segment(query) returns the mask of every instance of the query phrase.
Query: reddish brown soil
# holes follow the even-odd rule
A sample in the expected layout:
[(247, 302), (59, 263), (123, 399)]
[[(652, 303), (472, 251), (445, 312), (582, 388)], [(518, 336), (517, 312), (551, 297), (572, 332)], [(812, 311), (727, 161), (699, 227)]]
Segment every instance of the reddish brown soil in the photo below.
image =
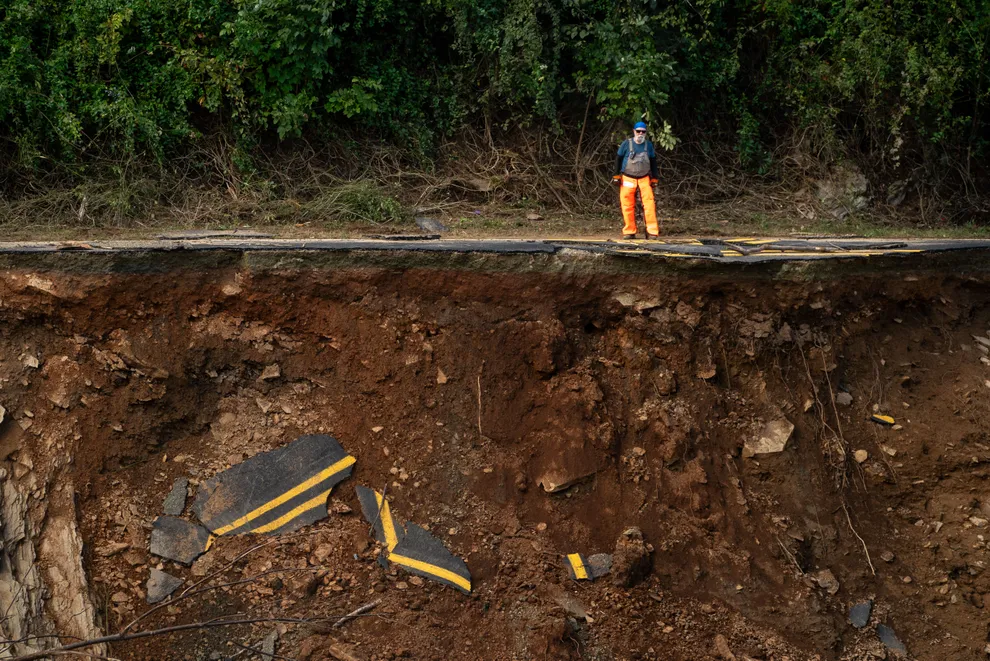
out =
[[(12, 472), (50, 481), (50, 499), (78, 517), (95, 605), (109, 634), (146, 610), (143, 584), (152, 565), (206, 587), (242, 581), (169, 604), (135, 626), (134, 631), (229, 616), (315, 620), (217, 628), (114, 645), (112, 656), (129, 659), (262, 658), (242, 650), (279, 628), (278, 658), (325, 660), (345, 645), (357, 659), (467, 659), (702, 660), (718, 658), (718, 634), (738, 660), (888, 659), (873, 630), (877, 621), (891, 625), (916, 659), (984, 659), (990, 599), (985, 521), (990, 513), (990, 374), (971, 335), (986, 333), (990, 319), (986, 282), (952, 276), (859, 275), (815, 281), (764, 280), (725, 276), (574, 275), (525, 271), (350, 268), (298, 270), (207, 270), (87, 275), (9, 271), (0, 278), (3, 404), (25, 433), (5, 443)], [(308, 433), (332, 433), (357, 460), (354, 474), (332, 496), (353, 508), (285, 538), (223, 537), (190, 569), (148, 556), (148, 532), (175, 477), (204, 480), (232, 464)], [(427, 527), (468, 563), (476, 586), (471, 596), (380, 568), (352, 488), (359, 483), (386, 490), (398, 515)], [(639, 526), (653, 549), (651, 576), (631, 589), (569, 580), (562, 554), (610, 552), (627, 526)], [(782, 416), (797, 426), (785, 452), (743, 459), (741, 446), (768, 422)], [(597, 467), (595, 475), (560, 493), (548, 494), (537, 483), (549, 466)], [(867, 598), (876, 602), (870, 626), (858, 631), (847, 622), (847, 606)], [(382, 602), (371, 614), (332, 631), (328, 622), (376, 598)], [(840, 587), (831, 595), (811, 578), (827, 568)], [(897, 418), (895, 429), (867, 421), (874, 408)], [(851, 406), (831, 403), (843, 387), (854, 396)], [(263, 368), (276, 364), (281, 376), (259, 381)], [(852, 458), (858, 448), (870, 453), (862, 465)], [(264, 540), (273, 544), (235, 558)]]

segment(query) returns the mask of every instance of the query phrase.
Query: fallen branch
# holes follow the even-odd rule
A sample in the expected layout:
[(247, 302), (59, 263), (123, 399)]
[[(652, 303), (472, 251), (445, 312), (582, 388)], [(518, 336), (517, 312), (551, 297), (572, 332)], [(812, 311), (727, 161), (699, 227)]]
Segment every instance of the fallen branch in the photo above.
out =
[(380, 604), (382, 600), (377, 600), (364, 605), (342, 617), (333, 624), (332, 628), (336, 629), (341, 627), (350, 621), (372, 610)]
[(308, 624), (322, 620), (286, 618), (251, 618), (235, 620), (218, 620), (185, 624), (151, 630), (129, 633), (120, 633), (86, 640), (70, 644), (58, 649), (40, 651), (12, 658), (11, 661), (34, 661), (46, 658), (54, 654), (65, 654), (85, 648), (108, 643), (116, 643), (186, 631), (206, 629), (229, 626), (247, 625), (263, 623)]

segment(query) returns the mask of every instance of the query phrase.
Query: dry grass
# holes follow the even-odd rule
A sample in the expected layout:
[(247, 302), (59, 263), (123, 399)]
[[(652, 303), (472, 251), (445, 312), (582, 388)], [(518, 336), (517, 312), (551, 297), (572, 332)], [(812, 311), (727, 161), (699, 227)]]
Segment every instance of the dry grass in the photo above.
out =
[[(485, 132), (467, 131), (441, 145), (431, 162), (418, 155), (347, 136), (317, 147), (301, 139), (246, 156), (221, 135), (203, 142), (194, 152), (168, 163), (96, 161), (71, 171), (66, 169), (7, 183), (8, 194), (0, 197), (0, 222), (9, 238), (67, 234), (138, 234), (174, 228), (266, 227), (278, 232), (350, 233), (408, 224), (416, 214), (439, 217), (461, 234), (567, 235), (613, 233), (619, 228), (616, 195), (609, 182), (616, 144), (622, 137), (614, 127), (594, 125), (585, 132), (534, 128), (504, 134), (496, 141)], [(799, 143), (775, 154), (776, 170), (773, 176), (758, 176), (738, 169), (733, 152), (707, 153), (700, 142), (685, 141), (675, 152), (661, 152), (660, 213), (665, 234), (725, 235), (810, 233), (864, 235), (970, 236), (987, 234), (980, 222), (960, 223), (945, 201), (917, 199), (898, 208), (881, 207), (837, 222), (817, 205), (813, 182), (826, 171), (816, 160), (796, 156)], [(533, 213), (542, 217), (535, 221), (525, 219)]]

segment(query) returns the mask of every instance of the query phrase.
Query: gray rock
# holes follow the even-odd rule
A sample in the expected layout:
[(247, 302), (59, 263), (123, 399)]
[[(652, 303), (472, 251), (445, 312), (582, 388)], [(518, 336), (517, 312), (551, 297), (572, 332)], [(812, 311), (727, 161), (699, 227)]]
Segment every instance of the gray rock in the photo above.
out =
[(425, 231), (433, 233), (441, 233), (449, 231), (449, 228), (443, 224), (443, 223), (436, 219), (425, 217), (416, 217), (415, 221), (418, 227)]
[(873, 602), (870, 600), (853, 605), (849, 611), (849, 619), (851, 623), (855, 628), (860, 629), (864, 628), (868, 624), (872, 611)]
[(852, 404), (853, 399), (852, 395), (846, 392), (839, 392), (835, 397), (836, 403), (844, 406), (848, 406)]
[(749, 458), (757, 455), (778, 453), (783, 451), (794, 429), (794, 425), (785, 418), (780, 418), (767, 424), (759, 435), (746, 441), (743, 450), (743, 456)]
[(278, 634), (277, 630), (273, 630), (262, 642), (261, 647), (262, 656), (266, 658), (274, 658), (276, 650), (276, 644), (278, 641)]
[(840, 584), (832, 572), (828, 569), (823, 569), (810, 575), (812, 579), (823, 589), (827, 591), (831, 595), (836, 594), (840, 588)]
[(184, 509), (188, 493), (188, 478), (182, 477), (176, 479), (170, 492), (163, 502), (163, 510), (166, 515), (176, 516), (181, 515)]
[(152, 567), (146, 586), (146, 599), (147, 603), (152, 604), (159, 603), (169, 596), (180, 586), (184, 583), (184, 580)]
[(878, 624), (876, 628), (876, 632), (881, 642), (890, 650), (898, 654), (906, 656), (907, 652), (906, 646), (902, 643), (891, 628), (883, 624)]

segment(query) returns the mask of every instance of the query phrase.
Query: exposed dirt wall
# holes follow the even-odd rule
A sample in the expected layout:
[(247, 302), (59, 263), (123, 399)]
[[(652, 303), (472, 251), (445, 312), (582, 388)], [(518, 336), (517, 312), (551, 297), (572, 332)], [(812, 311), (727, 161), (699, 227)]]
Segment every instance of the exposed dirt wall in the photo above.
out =
[[(35, 525), (15, 552), (41, 569), (47, 623), (22, 623), (5, 634), (116, 632), (143, 612), (148, 568), (160, 567), (194, 584), (238, 583), (187, 597), (141, 621), (136, 630), (238, 614), (329, 621), (375, 598), (383, 601), (374, 613), (335, 631), (318, 622), (231, 627), (112, 645), (120, 658), (228, 658), (280, 627), (280, 656), (325, 659), (334, 643), (365, 659), (717, 659), (855, 659), (886, 658), (874, 625), (889, 624), (916, 658), (983, 659), (990, 585), (985, 578), (990, 375), (974, 335), (987, 335), (990, 295), (979, 269), (893, 261), (874, 271), (837, 266), (665, 271), (574, 257), (516, 257), (510, 266), (458, 255), (429, 263), (350, 258), (318, 265), (288, 254), (231, 259), (218, 254), (209, 268), (178, 269), (150, 258), (98, 269), (75, 257), (39, 270), (16, 264), (0, 276), (3, 406), (4, 504), (27, 498)], [(202, 481), (231, 465), (307, 433), (331, 433), (357, 459), (354, 476), (335, 490), (329, 519), (237, 559), (259, 541), (249, 537), (222, 538), (189, 569), (148, 555), (148, 531), (176, 477)], [(357, 516), (356, 483), (386, 489), (394, 508), (439, 536), (470, 568), (475, 588), (470, 597), (378, 567), (366, 524)], [(651, 575), (631, 588), (568, 580), (563, 554), (609, 552), (629, 526), (639, 527), (651, 549)], [(744, 446), (782, 418), (795, 426), (783, 453), (749, 456)], [(848, 606), (872, 599), (871, 625), (857, 630), (848, 623)], [(28, 571), (0, 577), (0, 605), (8, 608)], [(896, 428), (869, 421), (873, 412), (892, 415)]]

